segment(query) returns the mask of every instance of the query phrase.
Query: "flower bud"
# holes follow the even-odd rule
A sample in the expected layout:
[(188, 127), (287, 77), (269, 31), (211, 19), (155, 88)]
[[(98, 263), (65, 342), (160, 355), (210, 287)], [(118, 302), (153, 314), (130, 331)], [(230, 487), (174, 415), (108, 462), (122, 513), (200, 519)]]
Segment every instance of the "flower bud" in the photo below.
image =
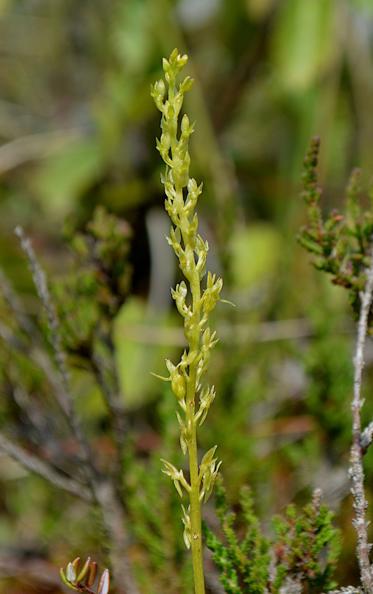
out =
[(166, 91), (166, 87), (164, 82), (161, 78), (161, 80), (156, 81), (152, 87), (151, 88), (151, 95), (158, 109), (161, 111), (163, 110), (163, 102), (165, 95)]
[(170, 69), (170, 65), (169, 61), (165, 58), (163, 58), (162, 63), (163, 69), (165, 73), (168, 73)]
[(183, 94), (191, 89), (193, 85), (193, 80), (191, 77), (187, 76), (182, 82), (180, 85), (180, 92), (183, 93)]
[(181, 121), (181, 129), (183, 133), (187, 133), (189, 129), (190, 125), (189, 116), (188, 118), (187, 114), (184, 114)]
[(173, 392), (178, 400), (180, 400), (184, 398), (186, 393), (186, 384), (185, 377), (177, 371), (176, 371), (172, 374), (171, 381), (171, 387)]

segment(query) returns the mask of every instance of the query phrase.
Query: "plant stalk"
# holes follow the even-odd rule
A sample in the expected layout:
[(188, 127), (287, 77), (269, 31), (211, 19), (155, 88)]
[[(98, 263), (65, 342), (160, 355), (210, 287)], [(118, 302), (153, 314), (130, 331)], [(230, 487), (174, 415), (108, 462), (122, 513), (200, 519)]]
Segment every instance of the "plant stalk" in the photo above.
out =
[[(190, 473), (190, 495), (191, 545), (195, 594), (205, 594), (205, 587), (202, 542), (201, 517), (200, 486), (196, 423), (194, 419), (196, 399), (197, 369), (197, 361), (193, 361), (190, 366), (189, 371), (189, 377), (187, 393), (187, 413), (192, 429), (190, 439), (188, 445), (189, 469)], [(199, 347), (200, 332), (199, 328), (200, 316), (200, 281), (198, 273), (194, 267), (193, 275), (190, 285), (193, 303), (193, 314), (195, 317), (195, 334), (190, 344), (190, 352), (197, 354)]]
[(220, 465), (215, 455), (216, 446), (207, 451), (199, 464), (197, 440), (197, 426), (202, 425), (215, 395), (215, 387), (201, 383), (201, 377), (206, 372), (210, 351), (216, 345), (215, 333), (207, 326), (209, 313), (214, 309), (220, 298), (223, 280), (208, 272), (205, 286), (200, 285), (206, 274), (205, 269), (208, 245), (198, 233), (198, 217), (195, 209), (202, 187), (189, 174), (190, 158), (188, 149), (189, 139), (194, 129), (186, 113), (179, 120), (185, 92), (191, 88), (192, 80), (188, 77), (178, 84), (177, 77), (187, 62), (187, 56), (181, 56), (175, 48), (168, 59), (163, 59), (164, 80), (157, 81), (152, 87), (151, 93), (158, 108), (162, 112), (161, 127), (161, 138), (157, 140), (157, 147), (166, 165), (166, 169), (162, 179), (166, 193), (165, 207), (173, 224), (168, 241), (177, 256), (184, 279), (171, 292), (179, 313), (184, 319), (184, 331), (188, 348), (183, 352), (180, 362), (176, 365), (166, 359), (169, 377), (160, 379), (171, 382), (172, 390), (182, 411), (176, 415), (180, 426), (180, 442), (183, 453), (188, 455), (189, 473), (189, 483), (182, 472), (165, 459), (163, 472), (171, 478), (181, 498), (187, 492), (190, 507), (186, 510), (183, 505), (184, 543), (191, 549), (192, 557), (195, 594), (205, 594), (205, 584), (202, 545), (201, 512), (202, 501), (207, 501), (212, 491)]
[(194, 426), (189, 448), (189, 458), (190, 480), (191, 489), (190, 494), (190, 507), (191, 529), (191, 545), (192, 557), (194, 580), (195, 594), (205, 594), (205, 585), (203, 559), (201, 523), (201, 505), (199, 496), (200, 492), (199, 483), (198, 461), (197, 446), (196, 429)]

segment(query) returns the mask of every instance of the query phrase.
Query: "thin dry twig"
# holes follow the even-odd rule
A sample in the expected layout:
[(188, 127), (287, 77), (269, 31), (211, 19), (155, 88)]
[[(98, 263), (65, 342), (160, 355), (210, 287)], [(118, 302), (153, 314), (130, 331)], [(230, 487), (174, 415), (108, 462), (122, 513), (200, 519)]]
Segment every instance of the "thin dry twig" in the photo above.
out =
[(354, 524), (357, 534), (357, 554), (360, 570), (361, 581), (364, 591), (368, 593), (373, 592), (373, 579), (369, 557), (370, 545), (368, 541), (368, 523), (366, 517), (367, 504), (364, 487), (361, 411), (363, 404), (363, 399), (361, 394), (362, 376), (364, 365), (364, 350), (366, 339), (368, 323), (368, 319), (373, 297), (373, 247), (370, 254), (371, 260), (370, 268), (366, 271), (367, 278), (365, 288), (361, 295), (361, 304), (354, 361), (354, 392), (352, 404), (352, 443), (350, 455), (350, 465), (349, 474), (352, 482), (351, 491), (353, 498), (353, 505), (355, 512)]
[(88, 502), (92, 502), (92, 497), (89, 490), (85, 486), (75, 479), (61, 474), (45, 461), (34, 454), (32, 454), (12, 441), (0, 432), (0, 450), (4, 452), (9, 456), (21, 464), (26, 469), (42, 477), (57, 487), (70, 493)]
[[(67, 369), (65, 354), (62, 347), (59, 331), (59, 325), (56, 311), (49, 291), (45, 273), (37, 259), (30, 240), (26, 236), (21, 226), (16, 226), (15, 233), (20, 240), (20, 244), (27, 257), (35, 287), (46, 313), (50, 332), (50, 342), (54, 353), (55, 359), (61, 378), (66, 393), (68, 393), (70, 384), (69, 373)], [(72, 404), (65, 402), (66, 413), (72, 413), (69, 409)]]
[(20, 244), (27, 257), (36, 290), (45, 310), (47, 317), (50, 337), (50, 342), (54, 355), (57, 368), (59, 373), (62, 389), (55, 392), (59, 404), (80, 447), (80, 455), (81, 459), (84, 464), (84, 470), (88, 481), (94, 493), (93, 484), (95, 477), (95, 471), (89, 446), (84, 436), (74, 409), (73, 400), (70, 388), (70, 378), (66, 363), (66, 359), (59, 331), (59, 324), (57, 314), (49, 290), (45, 274), (37, 259), (30, 241), (26, 236), (22, 228), (19, 226), (14, 230), (20, 241)]

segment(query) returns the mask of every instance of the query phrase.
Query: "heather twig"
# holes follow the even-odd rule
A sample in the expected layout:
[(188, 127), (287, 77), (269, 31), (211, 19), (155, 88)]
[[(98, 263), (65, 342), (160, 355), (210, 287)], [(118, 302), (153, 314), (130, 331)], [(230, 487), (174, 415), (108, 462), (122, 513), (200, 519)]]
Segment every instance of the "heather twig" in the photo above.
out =
[(369, 593), (373, 592), (373, 578), (369, 556), (370, 546), (368, 540), (368, 525), (366, 517), (367, 504), (364, 487), (363, 453), (362, 436), (361, 410), (363, 405), (363, 401), (361, 393), (362, 376), (364, 365), (364, 350), (368, 325), (368, 319), (373, 297), (373, 249), (370, 250), (371, 264), (366, 273), (366, 286), (360, 297), (361, 305), (354, 361), (354, 394), (352, 404), (352, 418), (353, 424), (352, 428), (353, 438), (350, 457), (351, 465), (349, 471), (352, 483), (351, 489), (355, 514), (354, 524), (357, 534), (357, 555), (360, 568), (361, 582), (365, 592)]

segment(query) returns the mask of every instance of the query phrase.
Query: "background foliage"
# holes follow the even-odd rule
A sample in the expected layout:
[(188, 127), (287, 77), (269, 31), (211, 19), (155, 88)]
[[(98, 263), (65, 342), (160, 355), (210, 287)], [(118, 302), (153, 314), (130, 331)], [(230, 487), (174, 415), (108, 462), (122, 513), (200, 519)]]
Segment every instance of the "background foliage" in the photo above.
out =
[[(159, 457), (177, 457), (177, 428), (170, 394), (147, 371), (163, 372), (163, 358), (178, 354), (183, 341), (168, 289), (177, 277), (175, 262), (164, 239), (169, 227), (162, 208), (159, 157), (153, 146), (158, 130), (158, 116), (149, 95), (150, 83), (160, 76), (160, 58), (176, 46), (188, 52), (196, 89), (187, 100), (198, 131), (192, 142), (196, 177), (205, 181), (201, 223), (212, 247), (209, 267), (225, 276), (225, 298), (237, 303), (236, 309), (221, 305), (215, 317), (221, 341), (212, 359), (211, 371), (218, 396), (202, 435), (204, 449), (218, 442), (230, 501), (238, 501), (241, 484), (250, 484), (265, 531), (270, 532), (269, 518), (292, 501), (304, 506), (315, 487), (322, 487), (325, 501), (334, 509), (345, 543), (338, 572), (341, 583), (354, 581), (356, 569), (351, 551), (354, 545), (346, 470), (350, 431), (349, 401), (352, 382), (351, 357), (353, 336), (348, 301), (341, 288), (329, 286), (308, 264), (308, 258), (296, 243), (296, 233), (304, 221), (304, 206), (298, 196), (303, 158), (310, 135), (321, 135), (320, 175), (325, 189), (321, 204), (327, 209), (340, 206), (350, 169), (361, 166), (366, 187), (373, 171), (371, 106), (373, 101), (373, 9), (369, 0), (181, 0), (175, 3), (167, 0), (1, 0), (0, 5), (0, 209), (0, 263), (24, 298), (30, 311), (37, 312), (30, 277), (12, 231), (17, 223), (25, 226), (44, 265), (53, 275), (74, 372), (73, 379), (84, 421), (97, 442), (103, 461), (110, 458), (110, 444), (105, 438), (105, 418), (96, 389), (84, 364), (84, 348), (97, 307), (119, 312), (115, 323), (115, 350), (128, 420), (127, 472), (128, 506), (136, 523), (137, 544), (132, 550), (146, 592), (188, 591), (190, 573), (184, 555), (176, 500), (160, 473)], [(18, 566), (0, 586), (8, 593), (38, 588), (36, 580), (24, 576), (18, 562), (43, 562), (47, 568), (62, 565), (75, 554), (101, 550), (94, 518), (82, 512), (81, 504), (54, 490), (1, 455), (0, 462), (0, 573), (5, 559)], [(94, 270), (85, 259), (78, 286), (71, 288), (72, 253), (64, 241), (79, 231), (83, 236), (98, 204), (124, 221), (127, 264), (121, 303), (114, 303), (102, 293)], [(12, 359), (1, 351), (1, 426), (17, 422), (19, 411), (12, 409), (6, 396)], [(37, 401), (40, 393), (40, 380), (30, 368), (24, 372)], [(79, 307), (69, 307), (65, 292), (79, 296)], [(366, 458), (369, 485), (373, 474), (372, 452)], [(0, 304), (0, 318), (6, 316), (5, 306)], [(373, 411), (368, 398), (367, 421)]]

